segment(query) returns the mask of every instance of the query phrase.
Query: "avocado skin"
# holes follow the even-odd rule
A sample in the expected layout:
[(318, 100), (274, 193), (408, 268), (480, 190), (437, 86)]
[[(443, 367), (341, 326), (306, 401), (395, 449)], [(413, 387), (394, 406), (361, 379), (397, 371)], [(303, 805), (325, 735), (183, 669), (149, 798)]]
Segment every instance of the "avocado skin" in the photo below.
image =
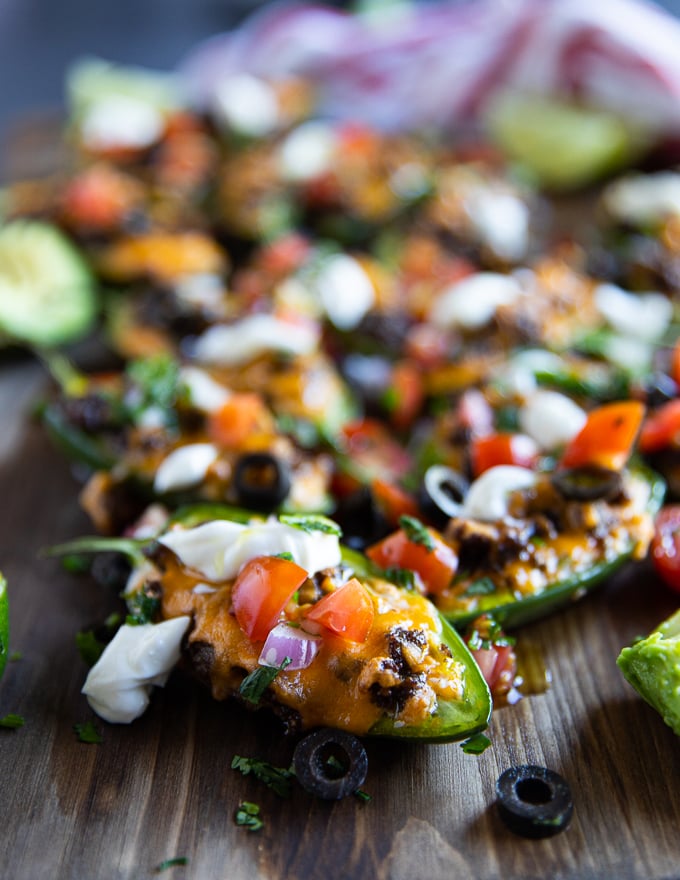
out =
[(624, 677), (633, 687), (662, 717), (664, 721), (680, 737), (680, 609), (675, 614), (661, 624), (647, 637), (622, 650), (617, 660), (617, 664)]

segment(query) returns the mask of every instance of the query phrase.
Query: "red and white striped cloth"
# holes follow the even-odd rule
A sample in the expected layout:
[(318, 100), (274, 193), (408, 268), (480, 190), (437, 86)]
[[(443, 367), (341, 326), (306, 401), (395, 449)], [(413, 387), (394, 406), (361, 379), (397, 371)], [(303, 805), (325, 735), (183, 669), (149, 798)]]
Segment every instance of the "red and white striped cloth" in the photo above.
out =
[(470, 2), (442, 2), (411, 6), (379, 21), (320, 6), (284, 3), (266, 7), (233, 32), (214, 37), (198, 47), (181, 67), (195, 100), (206, 103), (222, 78), (240, 71), (268, 77), (294, 73), (310, 77), (319, 87), (320, 112), (342, 118), (365, 119), (390, 130), (425, 125), (447, 128), (479, 118), (497, 92), (508, 88), (543, 95), (574, 96), (588, 105), (615, 111), (661, 139), (680, 136), (680, 22), (653, 4), (638, 0), (474, 0)]

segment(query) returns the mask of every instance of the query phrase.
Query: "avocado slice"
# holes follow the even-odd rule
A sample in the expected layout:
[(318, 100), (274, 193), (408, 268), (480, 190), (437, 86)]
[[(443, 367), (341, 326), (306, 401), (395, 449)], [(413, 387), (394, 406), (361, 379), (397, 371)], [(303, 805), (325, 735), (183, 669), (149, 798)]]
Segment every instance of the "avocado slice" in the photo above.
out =
[(45, 348), (72, 342), (84, 336), (92, 328), (98, 309), (94, 279), (87, 265), (77, 250), (57, 228), (41, 221), (27, 220), (16, 220), (0, 227), (0, 336), (9, 341)]
[(661, 715), (665, 723), (670, 726), (675, 733), (680, 736), (680, 609), (647, 636), (622, 650), (617, 659), (617, 664), (624, 677), (641, 696), (647, 702)]

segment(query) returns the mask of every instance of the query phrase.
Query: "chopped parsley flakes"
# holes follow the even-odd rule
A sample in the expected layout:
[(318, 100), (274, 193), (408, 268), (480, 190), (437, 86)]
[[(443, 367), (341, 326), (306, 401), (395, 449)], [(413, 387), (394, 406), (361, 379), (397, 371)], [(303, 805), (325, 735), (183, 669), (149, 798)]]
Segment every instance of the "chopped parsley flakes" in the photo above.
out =
[(103, 652), (105, 646), (96, 636), (92, 630), (82, 631), (77, 633), (75, 639), (78, 650), (83, 661), (90, 667), (94, 666)]
[(184, 866), (188, 865), (189, 861), (187, 857), (176, 857), (165, 860), (154, 868), (154, 873), (160, 873), (170, 868), (180, 866)]
[(251, 774), (270, 788), (278, 795), (285, 798), (290, 797), (292, 789), (291, 782), (295, 775), (293, 771), (278, 767), (261, 760), (235, 755), (231, 764), (231, 768), (239, 771), (245, 776)]
[(80, 742), (90, 744), (99, 744), (103, 742), (103, 738), (102, 736), (91, 720), (82, 724), (75, 724), (73, 728), (77, 735)]
[(292, 661), (290, 657), (285, 657), (280, 666), (260, 666), (248, 675), (242, 682), (239, 688), (239, 693), (242, 698), (253, 705), (258, 705), (264, 693), (277, 676), (279, 672), (286, 668)]
[(322, 515), (280, 514), (279, 521), (284, 524), (301, 530), (307, 533), (319, 532), (325, 534), (334, 535), (339, 537), (342, 535), (342, 531), (338, 525), (332, 520)]
[(157, 614), (160, 609), (160, 600), (158, 597), (150, 596), (142, 590), (134, 594), (127, 599), (130, 612), (126, 618), (127, 625), (141, 625), (152, 623)]
[(24, 717), (14, 713), (10, 713), (1, 718), (0, 719), (0, 728), (13, 729), (17, 729), (23, 726), (25, 723)]
[(496, 589), (494, 581), (489, 577), (483, 577), (471, 582), (461, 595), (464, 596), (480, 596), (492, 594)]
[(240, 803), (235, 815), (235, 823), (240, 826), (246, 827), (250, 831), (256, 831), (261, 829), (264, 824), (260, 816), (260, 806), (251, 802), (244, 801)]
[(414, 517), (404, 515), (400, 517), (399, 523), (410, 542), (423, 546), (429, 553), (435, 549), (434, 540), (430, 532), (424, 524)]

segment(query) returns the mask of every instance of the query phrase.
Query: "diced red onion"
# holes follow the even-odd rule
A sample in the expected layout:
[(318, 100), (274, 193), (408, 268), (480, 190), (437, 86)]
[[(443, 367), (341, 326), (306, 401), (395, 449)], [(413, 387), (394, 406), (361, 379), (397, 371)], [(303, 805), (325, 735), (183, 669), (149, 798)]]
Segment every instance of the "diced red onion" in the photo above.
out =
[(291, 662), (286, 668), (290, 670), (297, 670), (306, 668), (312, 662), (320, 647), (321, 639), (286, 623), (279, 623), (268, 635), (258, 660), (259, 665), (272, 666), (280, 666), (286, 658), (290, 658)]
[(408, 14), (384, 20), (379, 28), (364, 18), (306, 3), (278, 3), (258, 12), (233, 33), (216, 37), (196, 48), (182, 66), (183, 80), (193, 99), (208, 107), (218, 85), (226, 76), (245, 71), (264, 78), (292, 74), (304, 75), (320, 87), (322, 114), (336, 118), (365, 119), (380, 127), (449, 126), (484, 118), (496, 96), (506, 90), (568, 97), (577, 94), (582, 102), (623, 116), (629, 121), (641, 123), (644, 131), (674, 141), (680, 129), (677, 95), (680, 90), (680, 23), (665, 11), (640, 0), (603, 0), (599, 3), (568, 0), (548, 4), (539, 0), (478, 0), (474, 3), (439, 2), (414, 5)]
[(508, 645), (492, 646), (486, 650), (485, 648), (474, 650), (471, 652), (485, 679), (490, 688), (493, 689), (506, 665), (512, 648)]

